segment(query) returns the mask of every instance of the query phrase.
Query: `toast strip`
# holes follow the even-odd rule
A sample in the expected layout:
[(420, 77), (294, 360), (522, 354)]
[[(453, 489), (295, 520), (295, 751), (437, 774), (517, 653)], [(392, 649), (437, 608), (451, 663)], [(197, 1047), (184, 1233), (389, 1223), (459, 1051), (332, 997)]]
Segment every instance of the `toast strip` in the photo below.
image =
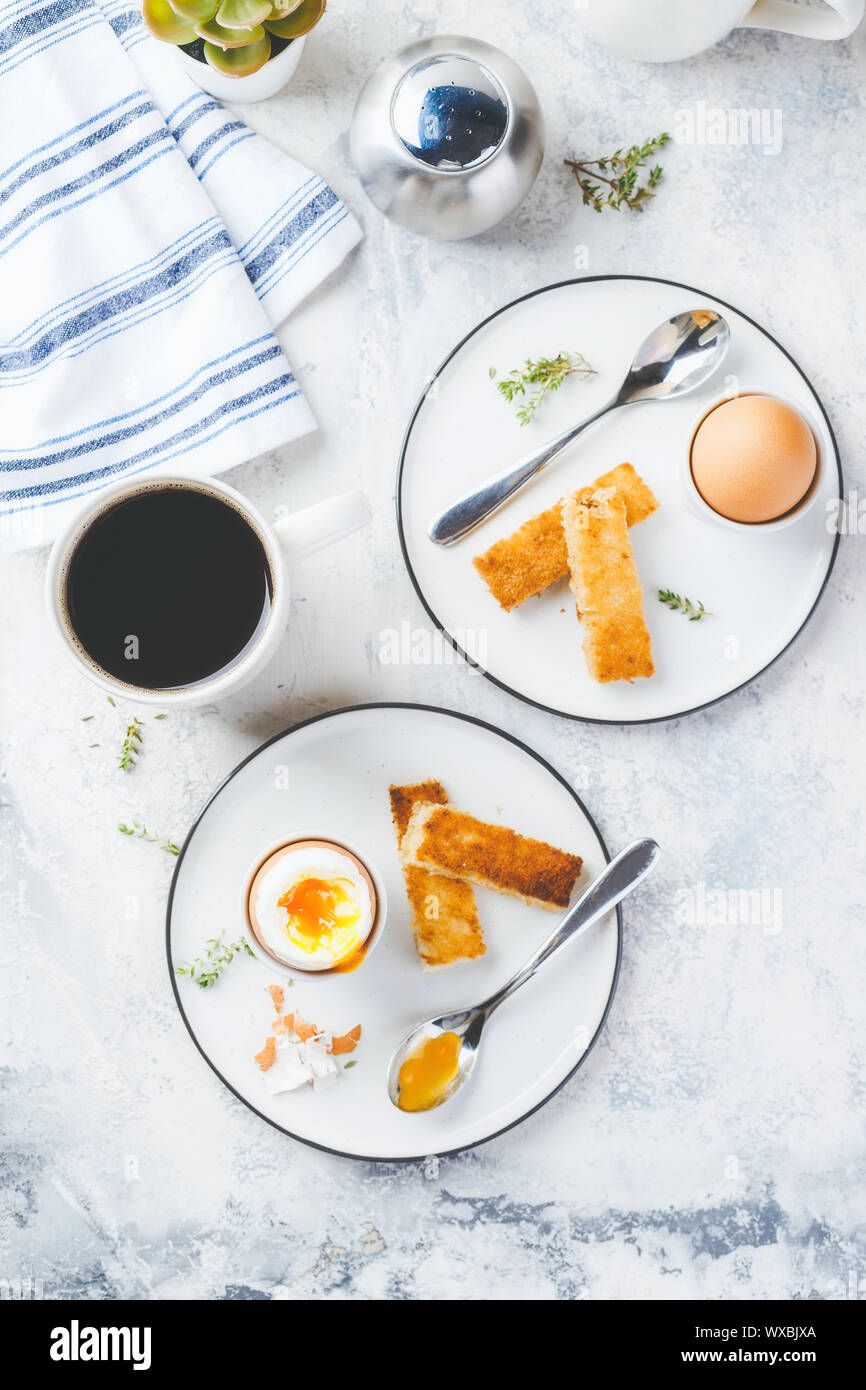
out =
[(582, 867), (582, 859), (543, 842), (522, 836), (503, 826), (488, 824), (446, 805), (420, 802), (415, 806), (401, 844), (401, 856), (405, 865), (429, 870), (519, 898), (528, 904), (553, 909), (566, 907)]
[[(569, 572), (567, 549), (562, 526), (561, 508), (564, 498), (555, 505), (531, 519), (509, 536), (498, 541), (484, 553), (474, 558), (473, 563), (502, 608), (508, 611), (567, 576)], [(600, 477), (591, 485), (578, 491), (577, 498), (587, 498), (600, 488), (615, 487), (624, 498), (629, 526), (637, 524), (657, 509), (658, 503), (651, 491), (629, 463), (623, 463)]]
[(654, 670), (650, 636), (644, 619), (642, 590), (628, 532), (625, 501), (615, 488), (604, 488), (582, 501), (579, 494), (565, 500), (562, 511), (573, 592), (584, 631), (583, 647), (589, 671), (595, 681), (606, 682), (652, 676)]
[[(475, 959), (485, 954), (486, 948), (478, 917), (473, 889), (467, 884), (420, 868), (403, 864), (405, 884), (411, 910), (411, 925), (419, 958), (423, 968), (430, 970), (450, 965), (462, 960)], [(391, 810), (398, 842), (400, 846), (415, 807), (419, 803), (444, 805), (449, 800), (441, 784), (432, 780), (420, 784), (390, 787)]]

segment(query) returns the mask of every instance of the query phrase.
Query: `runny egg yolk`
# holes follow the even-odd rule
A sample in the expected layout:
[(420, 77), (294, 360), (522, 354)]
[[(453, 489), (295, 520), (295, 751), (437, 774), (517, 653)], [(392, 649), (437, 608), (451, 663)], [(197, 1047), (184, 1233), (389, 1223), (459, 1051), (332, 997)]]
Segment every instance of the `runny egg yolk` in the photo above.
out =
[(442, 1097), (458, 1071), (458, 1060), (461, 1047), (461, 1038), (455, 1032), (445, 1032), (426, 1040), (421, 1049), (404, 1061), (399, 1072), (399, 1108), (412, 1112), (422, 1111), (432, 1108)]
[(286, 930), (303, 948), (312, 952), (323, 946), (327, 946), (336, 928), (351, 927), (360, 918), (352, 882), (343, 878), (323, 879), (311, 876), (299, 880), (278, 898), (278, 906), (286, 910), (288, 917)]

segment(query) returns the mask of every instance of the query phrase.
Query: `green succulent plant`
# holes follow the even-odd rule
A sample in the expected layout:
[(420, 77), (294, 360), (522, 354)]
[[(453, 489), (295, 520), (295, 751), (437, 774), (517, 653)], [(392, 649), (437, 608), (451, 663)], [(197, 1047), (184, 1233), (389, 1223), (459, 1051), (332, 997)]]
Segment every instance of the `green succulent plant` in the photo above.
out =
[(271, 35), (285, 42), (301, 37), (313, 29), (325, 12), (327, 0), (143, 0), (143, 17), (149, 29), (158, 39), (179, 46), (202, 40), (204, 58), (211, 67), (226, 76), (241, 77), (254, 73), (266, 63), (271, 55)]

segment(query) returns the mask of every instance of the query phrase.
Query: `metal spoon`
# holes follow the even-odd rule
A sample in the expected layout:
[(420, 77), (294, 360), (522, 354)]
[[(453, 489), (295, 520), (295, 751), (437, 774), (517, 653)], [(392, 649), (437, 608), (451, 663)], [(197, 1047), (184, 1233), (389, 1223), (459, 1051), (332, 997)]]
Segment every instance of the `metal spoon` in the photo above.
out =
[(499, 1006), (525, 984), (554, 952), (583, 933), (637, 887), (652, 869), (660, 852), (655, 840), (643, 839), (630, 844), (612, 860), (567, 913), (553, 933), (516, 974), (498, 990), (478, 1005), (434, 1018), (414, 1028), (397, 1047), (389, 1063), (387, 1084), (391, 1102), (399, 1108), (399, 1073), (403, 1062), (422, 1047), (426, 1040), (447, 1032), (457, 1033), (461, 1041), (457, 1074), (432, 1108), (450, 1100), (466, 1082), (473, 1068), (485, 1023)]
[(512, 496), (591, 425), (613, 410), (634, 402), (673, 399), (702, 385), (721, 363), (730, 342), (730, 328), (723, 317), (710, 309), (696, 309), (675, 316), (661, 324), (646, 338), (636, 353), (626, 378), (615, 397), (594, 414), (510, 468), (489, 479), (480, 487), (462, 497), (431, 521), (427, 533), (434, 542), (447, 546), (464, 536)]

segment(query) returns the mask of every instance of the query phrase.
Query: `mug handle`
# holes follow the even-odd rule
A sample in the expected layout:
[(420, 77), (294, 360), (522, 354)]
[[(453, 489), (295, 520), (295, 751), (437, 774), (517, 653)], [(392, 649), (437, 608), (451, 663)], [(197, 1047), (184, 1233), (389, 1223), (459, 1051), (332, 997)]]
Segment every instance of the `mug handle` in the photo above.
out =
[(276, 518), (274, 528), (289, 565), (293, 566), (314, 553), (360, 529), (369, 524), (372, 515), (370, 505), (365, 495), (358, 491), (351, 491), (336, 496), (302, 510)]
[(791, 3), (790, 0), (757, 0), (741, 22), (741, 26), (778, 31), (797, 35), (832, 40), (842, 39), (852, 34), (859, 24), (864, 14), (864, 0), (827, 0), (827, 4), (821, 9)]

